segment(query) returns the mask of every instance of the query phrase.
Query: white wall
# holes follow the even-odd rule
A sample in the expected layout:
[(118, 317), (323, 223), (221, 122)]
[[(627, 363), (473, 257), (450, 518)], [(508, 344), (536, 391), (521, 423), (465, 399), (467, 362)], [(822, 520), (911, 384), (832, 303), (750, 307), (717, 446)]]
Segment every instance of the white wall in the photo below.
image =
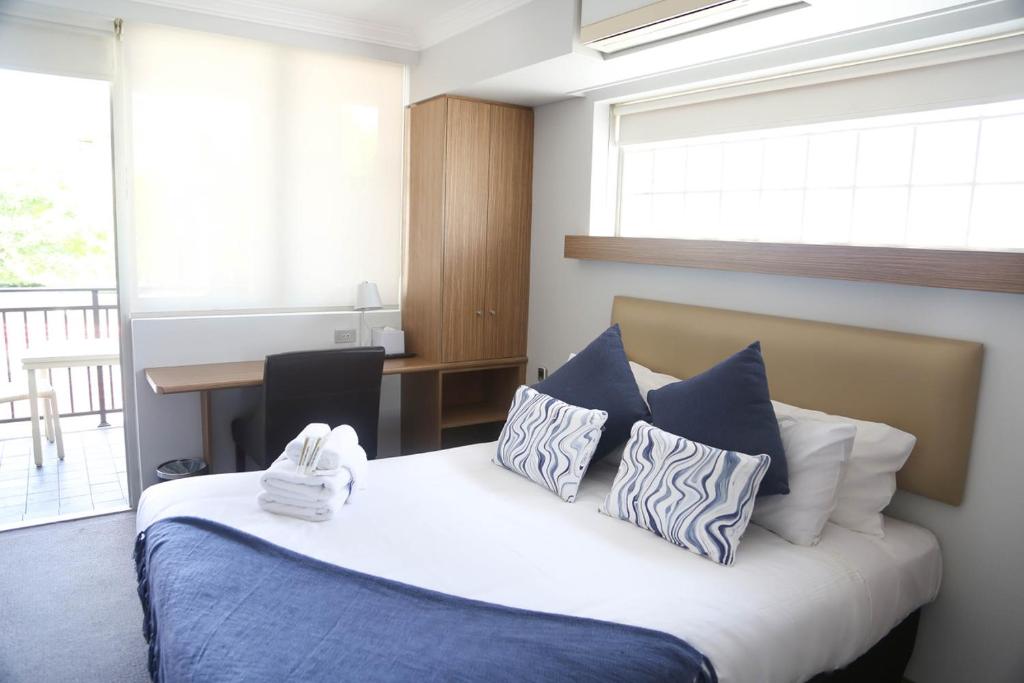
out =
[(1024, 382), (1024, 296), (702, 270), (572, 260), (563, 258), (563, 235), (586, 233), (589, 220), (593, 103), (579, 98), (537, 108), (535, 126), (532, 262), (529, 337), (530, 377), (539, 364), (554, 369), (608, 325), (613, 296), (618, 294), (979, 341), (985, 344), (985, 360), (972, 459), (964, 504), (957, 508), (899, 492), (888, 513), (934, 530), (944, 548), (945, 576), (939, 600), (924, 610), (920, 633), (908, 677), (918, 683), (980, 681), (1009, 683), (1024, 680), (1024, 531), (1024, 495), (1019, 494), (1024, 475), (1024, 415), (1020, 398)]
[[(144, 370), (149, 367), (264, 359), (267, 354), (291, 351), (349, 347), (355, 344), (333, 344), (333, 332), (337, 329), (358, 329), (359, 315), (354, 312), (318, 312), (312, 313), (266, 314), (133, 319), (131, 327), (138, 442), (143, 487), (156, 483), (155, 468), (163, 462), (177, 458), (201, 456), (200, 394), (155, 395), (146, 381)], [(259, 396), (259, 388), (212, 391), (213, 472), (234, 472), (234, 452), (229, 421), (254, 409)], [(400, 381), (396, 375), (383, 378), (377, 457), (399, 455), (400, 413)], [(383, 310), (366, 313), (366, 326), (401, 326), (398, 310)]]
[(474, 84), (492, 77), (571, 53), (576, 29), (576, 8), (574, 0), (536, 0), (421, 51), (418, 63), (411, 69), (410, 86), (410, 102), (418, 102), (440, 94), (476, 94), (465, 91)]

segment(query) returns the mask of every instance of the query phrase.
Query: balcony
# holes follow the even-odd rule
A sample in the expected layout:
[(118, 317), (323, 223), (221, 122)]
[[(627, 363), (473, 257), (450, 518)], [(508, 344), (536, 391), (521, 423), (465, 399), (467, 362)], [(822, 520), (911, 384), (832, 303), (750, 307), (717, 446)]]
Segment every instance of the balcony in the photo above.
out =
[[(55, 445), (43, 439), (43, 467), (36, 468), (32, 460), (31, 431), (28, 401), (0, 404), (0, 529), (123, 509), (128, 505), (124, 442), (121, 414), (122, 402), (120, 368), (116, 366), (56, 368), (37, 373), (54, 388), (64, 439), (65, 460), (59, 461)], [(119, 331), (115, 289), (107, 288), (75, 289), (47, 288), (1, 288), (0, 299), (0, 381), (24, 385), (26, 378), (21, 362), (25, 354), (45, 344), (100, 338), (117, 338)]]

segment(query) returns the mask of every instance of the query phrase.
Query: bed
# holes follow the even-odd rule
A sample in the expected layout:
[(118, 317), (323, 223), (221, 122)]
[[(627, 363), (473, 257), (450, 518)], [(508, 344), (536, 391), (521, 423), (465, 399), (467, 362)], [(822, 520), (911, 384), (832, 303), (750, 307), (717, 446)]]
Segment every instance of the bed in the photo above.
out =
[[(845, 667), (898, 635), (912, 646), (914, 614), (938, 594), (942, 569), (939, 546), (931, 531), (886, 517), (884, 538), (870, 537), (829, 523), (818, 546), (796, 546), (753, 524), (746, 530), (735, 566), (725, 568), (684, 551), (630, 525), (596, 512), (617, 471), (611, 463), (597, 462), (588, 473), (573, 504), (567, 504), (541, 487), (493, 464), (494, 442), (372, 462), (370, 489), (328, 522), (314, 524), (268, 514), (256, 506), (259, 473), (217, 475), (166, 483), (147, 489), (139, 505), (137, 523), (140, 533), (175, 520), (203, 519), (324, 564), (405, 586), (542, 615), (561, 615), (631, 628), (613, 637), (667, 633), (710, 662), (712, 673), (692, 680), (794, 682)], [(920, 441), (900, 485), (954, 503), (962, 491), (980, 364), (979, 345), (800, 321), (619, 298), (612, 317), (621, 324), (628, 354), (648, 366), (683, 377), (719, 349), (751, 334), (768, 340), (773, 397), (777, 378), (812, 345), (823, 351), (801, 365), (823, 365), (792, 385), (783, 380), (777, 391), (793, 402), (809, 405), (800, 392), (826, 393), (819, 387), (866, 364), (888, 363), (895, 343), (899, 358), (897, 382), (884, 381), (884, 393), (917, 397), (914, 412), (892, 408), (890, 422), (916, 433)], [(885, 419), (869, 396), (880, 390), (867, 384), (846, 382), (821, 408), (854, 417)], [(190, 580), (210, 583), (197, 595), (214, 605), (231, 579), (197, 575), (184, 569)], [(699, 338), (686, 339), (692, 361), (666, 351), (672, 338), (694, 336), (685, 323), (701, 318)], [(836, 365), (834, 333), (852, 344), (851, 363)], [(152, 653), (157, 671), (179, 654), (165, 644), (164, 651)], [(793, 359), (781, 348), (794, 327), (798, 331)], [(166, 627), (165, 615), (150, 604), (150, 620)], [(946, 419), (936, 420), (930, 412), (940, 405)], [(239, 678), (260, 679), (242, 667)], [(508, 671), (490, 678), (523, 678)], [(336, 679), (349, 678), (340, 662)], [(403, 647), (389, 642), (389, 657)], [(446, 679), (435, 670), (422, 678)], [(673, 679), (662, 671), (650, 679)], [(910, 656), (905, 642), (898, 656)], [(550, 679), (549, 672), (526, 676)], [(885, 409), (892, 397), (879, 398)]]

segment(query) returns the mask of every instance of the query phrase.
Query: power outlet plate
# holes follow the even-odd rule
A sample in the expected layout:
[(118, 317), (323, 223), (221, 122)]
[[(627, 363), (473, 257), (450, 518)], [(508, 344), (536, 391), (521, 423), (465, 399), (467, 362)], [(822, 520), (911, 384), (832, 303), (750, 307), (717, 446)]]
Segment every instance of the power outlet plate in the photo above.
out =
[(334, 331), (334, 343), (338, 344), (347, 343), (356, 343), (356, 329), (339, 329)]

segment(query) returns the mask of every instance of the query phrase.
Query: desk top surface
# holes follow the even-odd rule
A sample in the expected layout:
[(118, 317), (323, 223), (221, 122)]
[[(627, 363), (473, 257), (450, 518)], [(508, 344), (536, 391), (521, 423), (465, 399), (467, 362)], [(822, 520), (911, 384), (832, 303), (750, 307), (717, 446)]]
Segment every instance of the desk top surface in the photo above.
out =
[(62, 367), (79, 365), (108, 364), (115, 364), (119, 362), (119, 344), (116, 338), (93, 339), (49, 342), (31, 348), (22, 355), (22, 364), (25, 369), (40, 369), (50, 367)]
[[(147, 380), (154, 392), (161, 394), (169, 394), (255, 386), (261, 385), (263, 381), (264, 360), (146, 368), (145, 373)], [(383, 375), (439, 371), (455, 371), (520, 365), (526, 362), (526, 357), (456, 362), (444, 362), (416, 357), (384, 360)]]

